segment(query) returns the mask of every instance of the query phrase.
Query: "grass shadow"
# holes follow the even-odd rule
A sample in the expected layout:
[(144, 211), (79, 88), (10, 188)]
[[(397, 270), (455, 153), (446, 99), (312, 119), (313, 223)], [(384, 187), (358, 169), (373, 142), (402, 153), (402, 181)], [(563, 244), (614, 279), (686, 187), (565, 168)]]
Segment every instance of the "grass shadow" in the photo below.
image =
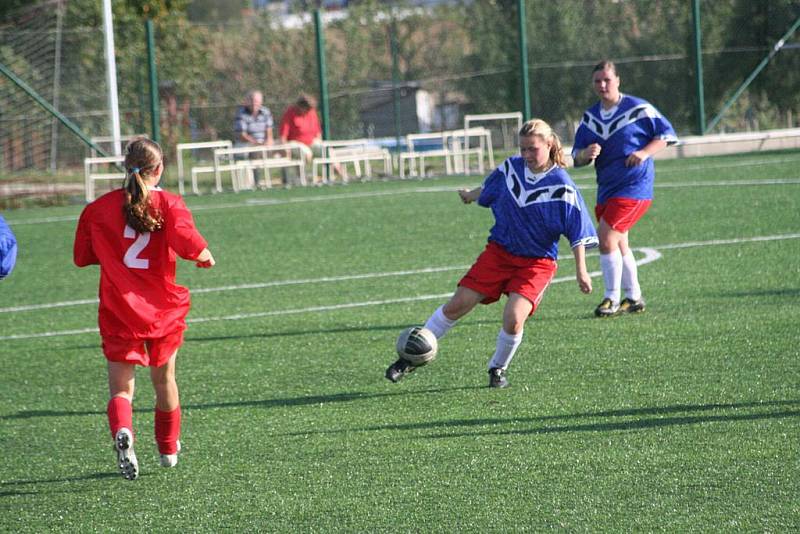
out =
[[(568, 424), (548, 424), (531, 428), (508, 430), (501, 429), (470, 432), (451, 432), (432, 434), (423, 437), (432, 438), (455, 438), (477, 436), (542, 434), (564, 432), (614, 431), (635, 430), (702, 423), (794, 417), (800, 416), (800, 410), (782, 410), (777, 412), (759, 413), (738, 413), (718, 415), (704, 415), (704, 412), (727, 410), (741, 411), (767, 407), (800, 407), (800, 400), (783, 400), (778, 401), (735, 403), (715, 403), (699, 405), (680, 404), (671, 406), (637, 408), (587, 412), (573, 414), (502, 418), (485, 418), (382, 425), (368, 427), (285, 433), (284, 436), (319, 434), (331, 434), (355, 432), (432, 430), (454, 428), (467, 428), (544, 423), (556, 421), (564, 421)], [(612, 420), (580, 424), (568, 423), (572, 420), (602, 418)], [(658, 417), (677, 413), (687, 413), (682, 416)], [(615, 418), (632, 417), (636, 419), (619, 421)]]
[[(186, 403), (181, 406), (183, 410), (196, 410), (230, 408), (251, 407), (265, 408), (313, 405), (355, 401), (400, 396), (421, 395), (478, 389), (483, 389), (478, 386), (461, 386), (463, 387), (436, 388), (421, 390), (410, 390), (405, 389), (392, 392), (369, 393), (360, 391), (325, 395), (316, 395), (308, 396), (223, 402), (192, 404), (194, 403)], [(106, 411), (96, 410), (73, 411), (61, 410), (28, 410), (9, 415), (0, 416), (0, 420), (27, 419), (43, 417), (106, 415)], [(134, 409), (134, 413), (149, 412), (151, 408)]]

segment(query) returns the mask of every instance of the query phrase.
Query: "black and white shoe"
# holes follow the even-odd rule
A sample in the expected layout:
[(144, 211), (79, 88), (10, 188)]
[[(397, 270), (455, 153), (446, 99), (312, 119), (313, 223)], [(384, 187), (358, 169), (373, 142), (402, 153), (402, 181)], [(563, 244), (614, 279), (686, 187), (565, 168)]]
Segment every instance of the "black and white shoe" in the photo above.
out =
[(604, 298), (594, 311), (595, 316), (603, 318), (612, 317), (617, 315), (619, 311), (619, 304), (615, 303), (609, 298)]
[(489, 370), (489, 388), (505, 388), (509, 386), (509, 383), (506, 376), (506, 371), (501, 368), (493, 368)]
[(640, 313), (645, 311), (646, 304), (643, 298), (639, 298), (638, 300), (634, 300), (627, 297), (621, 301), (619, 308), (618, 313), (622, 314), (627, 313)]
[(117, 465), (123, 477), (128, 480), (135, 480), (138, 476), (138, 462), (133, 447), (133, 435), (130, 429), (126, 428), (122, 428), (117, 431), (114, 442), (114, 448), (117, 454)]
[(409, 362), (401, 358), (400, 358), (388, 367), (385, 373), (385, 377), (392, 382), (396, 383), (403, 379), (407, 375), (415, 371), (416, 367)]

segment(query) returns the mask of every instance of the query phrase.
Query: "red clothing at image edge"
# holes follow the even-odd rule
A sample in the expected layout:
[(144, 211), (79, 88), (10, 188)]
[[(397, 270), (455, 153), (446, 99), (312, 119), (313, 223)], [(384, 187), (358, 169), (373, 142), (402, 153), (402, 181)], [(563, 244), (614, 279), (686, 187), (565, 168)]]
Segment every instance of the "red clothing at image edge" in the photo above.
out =
[(176, 264), (177, 256), (193, 261), (208, 244), (196, 229), (191, 213), (180, 196), (156, 188), (150, 191), (151, 205), (161, 213), (164, 223), (161, 230), (139, 234), (127, 226), (123, 212), (125, 193), (121, 189), (105, 194), (84, 208), (77, 227), (74, 248), (74, 263), (81, 267), (94, 264), (100, 264), (100, 279), (98, 320), (101, 335), (132, 339), (159, 338), (185, 328), (185, 319), (190, 307), (190, 297), (188, 289), (175, 283)]
[(309, 146), (312, 145), (313, 141), (321, 135), (321, 127), (316, 112), (312, 109), (305, 114), (300, 114), (299, 109), (293, 105), (287, 108), (281, 120), (279, 131), (279, 136), (290, 141), (297, 141)]

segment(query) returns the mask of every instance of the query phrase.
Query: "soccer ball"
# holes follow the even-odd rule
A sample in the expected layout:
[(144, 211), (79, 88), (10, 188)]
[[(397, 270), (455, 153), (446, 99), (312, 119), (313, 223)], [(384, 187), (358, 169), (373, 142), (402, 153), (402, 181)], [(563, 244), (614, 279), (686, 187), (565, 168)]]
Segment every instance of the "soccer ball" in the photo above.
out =
[(421, 366), (426, 364), (435, 359), (438, 348), (437, 338), (430, 330), (421, 326), (412, 326), (402, 331), (397, 341), (396, 348), (400, 358), (409, 362), (414, 366)]

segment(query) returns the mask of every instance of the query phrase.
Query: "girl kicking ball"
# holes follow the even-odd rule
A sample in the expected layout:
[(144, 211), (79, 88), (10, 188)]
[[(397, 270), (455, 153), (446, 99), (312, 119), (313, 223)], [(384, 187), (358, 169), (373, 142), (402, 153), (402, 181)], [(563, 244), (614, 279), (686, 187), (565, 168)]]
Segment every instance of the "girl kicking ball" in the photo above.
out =
[[(460, 198), (466, 205), (476, 201), (480, 206), (491, 208), (495, 219), (486, 247), (472, 267), (460, 281), (456, 291), (449, 301), (434, 312), (424, 326), (440, 339), (454, 326), (457, 320), (469, 313), (478, 303), (489, 304), (496, 301), (504, 294), (508, 295), (494, 353), (488, 363), (490, 387), (502, 388), (508, 385), (506, 372), (522, 340), (524, 323), (535, 311), (557, 268), (558, 243), (561, 235), (565, 235), (571, 244), (576, 266), (576, 277), (581, 292), (590, 293), (593, 287), (585, 263), (585, 249), (598, 245), (598, 239), (588, 211), (577, 187), (564, 169), (565, 163), (560, 140), (544, 120), (534, 119), (525, 123), (519, 133), (520, 155), (510, 157), (485, 179), (483, 185), (475, 189), (458, 191)], [(394, 383), (417, 369), (409, 361), (400, 358), (386, 370), (386, 378)]]

